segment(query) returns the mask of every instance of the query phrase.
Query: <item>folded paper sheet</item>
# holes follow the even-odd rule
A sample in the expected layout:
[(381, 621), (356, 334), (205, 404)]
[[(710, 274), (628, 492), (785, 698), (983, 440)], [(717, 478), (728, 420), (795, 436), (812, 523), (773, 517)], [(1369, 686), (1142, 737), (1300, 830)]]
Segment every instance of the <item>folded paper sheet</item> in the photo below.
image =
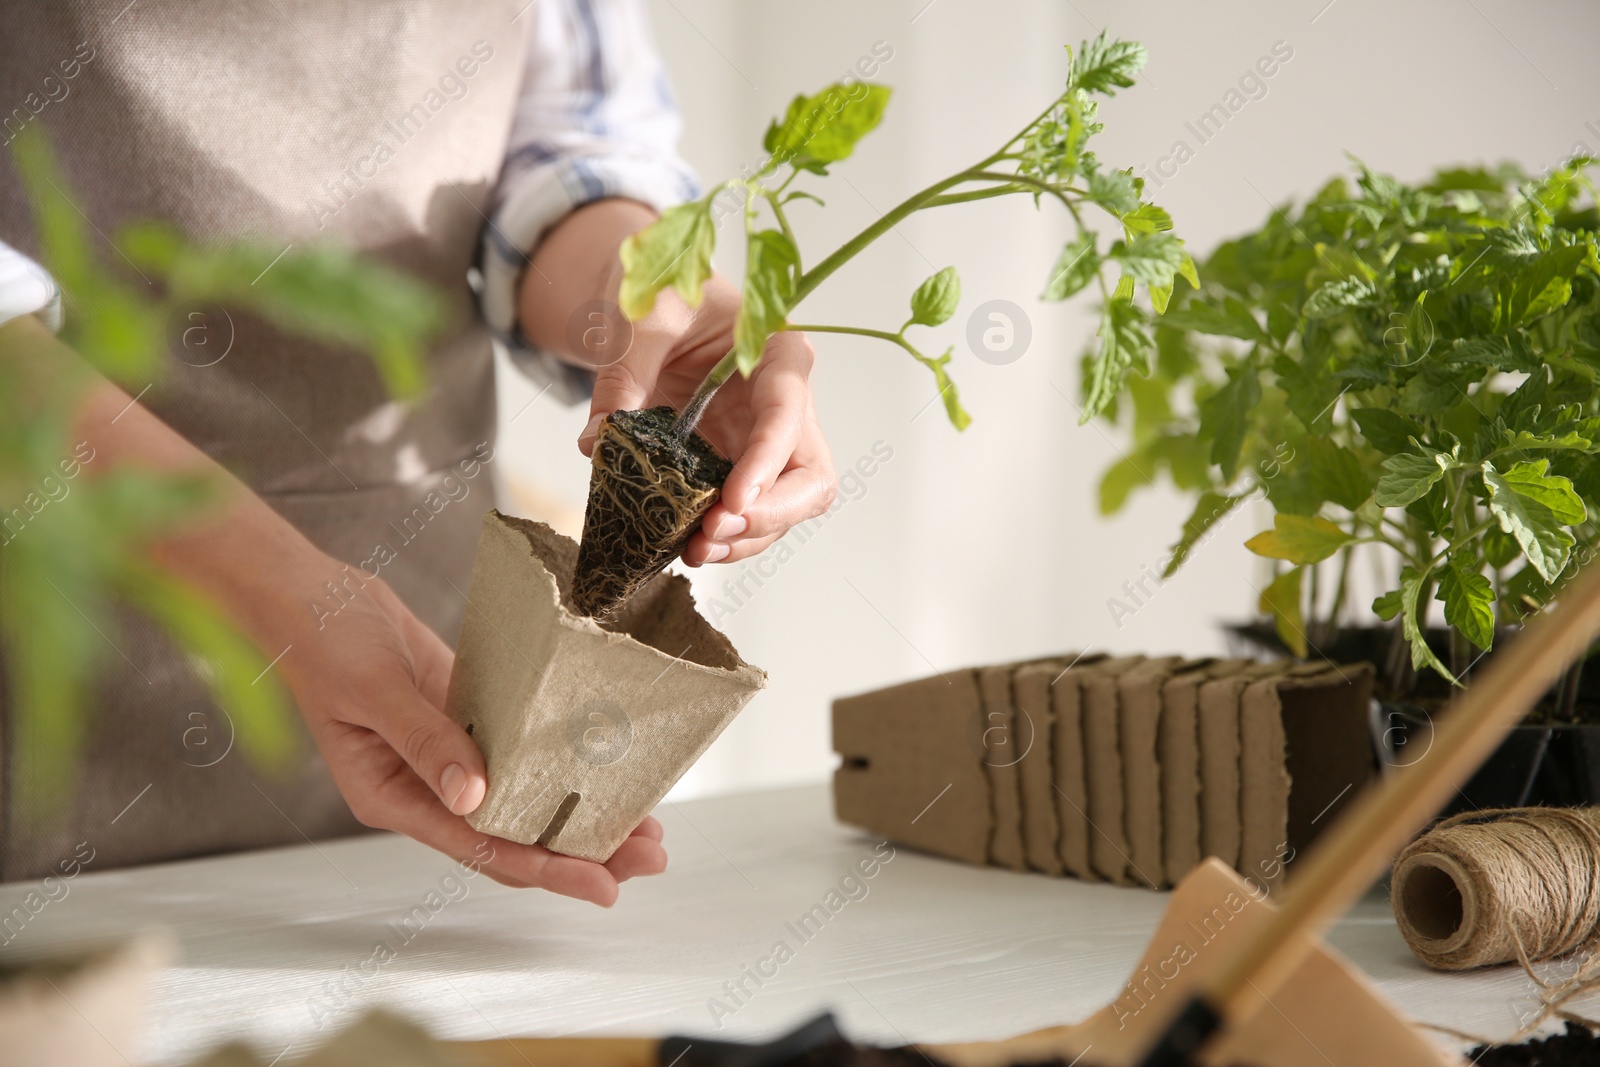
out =
[[(1018, 1064), (1091, 1062), (1106, 1067), (1131, 1067), (1210, 974), (1227, 959), (1227, 949), (1269, 920), (1274, 907), (1256, 885), (1210, 859), (1185, 876), (1177, 888), (1138, 965), (1114, 1001), (1081, 1023), (1048, 1028), (1001, 1041), (920, 1046), (930, 1060), (956, 1067), (1013, 1067)], [(1245, 1023), (1229, 1027), (1204, 1049), (1198, 1062), (1206, 1067), (1252, 1064), (1298, 1067), (1467, 1067), (1464, 1059), (1431, 1040), (1379, 992), (1358, 968), (1318, 939), (1313, 941), (1303, 962), (1270, 997), (1257, 999)]]
[(587, 859), (605, 861), (765, 683), (766, 674), (742, 660), (731, 643), (696, 612), (687, 581), (677, 575), (658, 574), (602, 624), (573, 612), (570, 587), (578, 545), (544, 525), (490, 511), (485, 515), (446, 710), (477, 741), (487, 763), (488, 794), (467, 821), (481, 832)]

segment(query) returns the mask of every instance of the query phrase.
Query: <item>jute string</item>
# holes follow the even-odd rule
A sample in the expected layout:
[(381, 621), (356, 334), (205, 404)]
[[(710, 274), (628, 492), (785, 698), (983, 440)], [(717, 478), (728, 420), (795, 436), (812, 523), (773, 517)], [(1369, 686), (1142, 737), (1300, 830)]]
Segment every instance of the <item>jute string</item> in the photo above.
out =
[(1390, 897), (1399, 929), (1414, 954), (1427, 965), (1444, 970), (1459, 970), (1518, 961), (1538, 989), (1540, 1009), (1528, 1015), (1510, 1043), (1534, 1032), (1552, 1016), (1595, 1025), (1570, 1010), (1571, 1002), (1600, 987), (1600, 953), (1589, 953), (1562, 976), (1541, 976), (1533, 965), (1600, 944), (1600, 809), (1523, 808), (1476, 811), (1447, 819), (1409, 845), (1394, 862)]
[(1437, 969), (1460, 970), (1523, 959), (1536, 962), (1562, 956), (1588, 945), (1600, 935), (1600, 809), (1523, 808), (1471, 812), (1444, 821), (1409, 845), (1395, 861), (1391, 898), (1400, 930), (1418, 959)]

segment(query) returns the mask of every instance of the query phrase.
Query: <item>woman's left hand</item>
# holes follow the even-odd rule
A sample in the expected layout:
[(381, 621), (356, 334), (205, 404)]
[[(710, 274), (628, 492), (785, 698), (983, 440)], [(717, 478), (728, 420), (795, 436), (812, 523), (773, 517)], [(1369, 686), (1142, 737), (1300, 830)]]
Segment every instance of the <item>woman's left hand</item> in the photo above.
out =
[[(603, 200), (580, 209), (552, 230), (539, 246), (522, 283), (518, 302), (523, 330), (535, 342), (596, 371), (590, 419), (578, 443), (585, 455), (590, 454), (600, 419), (611, 412), (667, 404), (680, 411), (708, 371), (730, 350), (740, 297), (735, 287), (720, 275), (708, 280), (700, 306), (691, 308), (671, 289), (661, 291), (649, 316), (631, 325), (631, 338), (620, 355), (570, 350), (568, 319), (598, 299), (614, 303), (620, 275), (616, 254), (622, 240), (654, 219), (653, 211), (632, 201)], [(836, 478), (830, 452), (816, 418), (809, 382), (814, 353), (805, 335), (786, 331), (769, 338), (762, 360), (749, 376), (735, 375), (720, 387), (699, 425), (699, 432), (735, 463), (718, 502), (709, 511), (681, 557), (690, 565), (737, 561), (761, 552), (795, 525), (825, 512), (835, 497)]]

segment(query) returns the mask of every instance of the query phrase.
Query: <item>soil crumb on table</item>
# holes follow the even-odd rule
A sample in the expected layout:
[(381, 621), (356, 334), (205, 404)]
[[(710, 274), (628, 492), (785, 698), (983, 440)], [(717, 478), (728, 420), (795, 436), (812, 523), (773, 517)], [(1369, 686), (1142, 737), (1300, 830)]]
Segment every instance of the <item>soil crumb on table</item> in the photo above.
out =
[(1587, 1028), (1568, 1021), (1565, 1031), (1513, 1045), (1481, 1046), (1466, 1053), (1467, 1060), (1478, 1067), (1577, 1067), (1581, 1065), (1600, 1065), (1600, 1037)]

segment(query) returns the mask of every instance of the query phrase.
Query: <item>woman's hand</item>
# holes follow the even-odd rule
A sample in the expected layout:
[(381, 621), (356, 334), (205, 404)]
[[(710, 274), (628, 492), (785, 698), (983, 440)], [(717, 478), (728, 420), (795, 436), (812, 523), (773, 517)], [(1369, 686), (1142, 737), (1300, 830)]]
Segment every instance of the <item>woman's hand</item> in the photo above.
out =
[(473, 830), (463, 816), (477, 808), (486, 792), (486, 771), (480, 751), (464, 730), (443, 712), (454, 655), (445, 643), (406, 608), (381, 580), (364, 580), (336, 614), (324, 616), (319, 626), (305, 625), (278, 666), (351, 812), (365, 825), (401, 833), (466, 863), (470, 859), (494, 880), (513, 887), (537, 887), (609, 907), (618, 898), (618, 884), (632, 877), (660, 873), (666, 866), (661, 825), (647, 817), (604, 865), (555, 853), (537, 845), (522, 845)]
[[(621, 274), (617, 253), (623, 239), (654, 220), (654, 212), (630, 200), (603, 200), (580, 209), (552, 230), (540, 244), (522, 282), (518, 305), (523, 330), (535, 343), (597, 371), (590, 418), (578, 446), (589, 455), (601, 417), (614, 411), (668, 404), (680, 410), (713, 365), (729, 352), (740, 296), (720, 275), (709, 280), (700, 306), (691, 309), (670, 289), (659, 294), (651, 314), (632, 325), (631, 340), (619, 355), (613, 346), (588, 351), (573, 346), (569, 320), (602, 300), (614, 303)], [(699, 427), (701, 433), (736, 464), (721, 493), (682, 555), (685, 563), (734, 562), (762, 551), (796, 524), (823, 513), (835, 498), (836, 480), (831, 455), (816, 418), (808, 381), (814, 352), (804, 335), (783, 331), (770, 339), (761, 362), (748, 378), (736, 374), (718, 390)]]
[(351, 572), (319, 550), (250, 490), (128, 395), (81, 364), (77, 356), (31, 317), (6, 325), (7, 340), (25, 346), (38, 365), (71, 368), (87, 388), (76, 432), (96, 449), (98, 470), (127, 466), (204, 475), (216, 481), (218, 507), (152, 546), (153, 562), (202, 591), (269, 656), (282, 655), (276, 662), (345, 801), (363, 823), (403, 833), (510, 886), (534, 886), (608, 906), (616, 900), (620, 881), (659, 872), (666, 866), (659, 823), (648, 817), (603, 865), (474, 832), (463, 816), (480, 805), (486, 791), (485, 767), (478, 747), (443, 710), (454, 655), (439, 637), (416, 618), (380, 580), (365, 580), (339, 611), (317, 618), (307, 606), (325, 599), (325, 581), (351, 589)]

